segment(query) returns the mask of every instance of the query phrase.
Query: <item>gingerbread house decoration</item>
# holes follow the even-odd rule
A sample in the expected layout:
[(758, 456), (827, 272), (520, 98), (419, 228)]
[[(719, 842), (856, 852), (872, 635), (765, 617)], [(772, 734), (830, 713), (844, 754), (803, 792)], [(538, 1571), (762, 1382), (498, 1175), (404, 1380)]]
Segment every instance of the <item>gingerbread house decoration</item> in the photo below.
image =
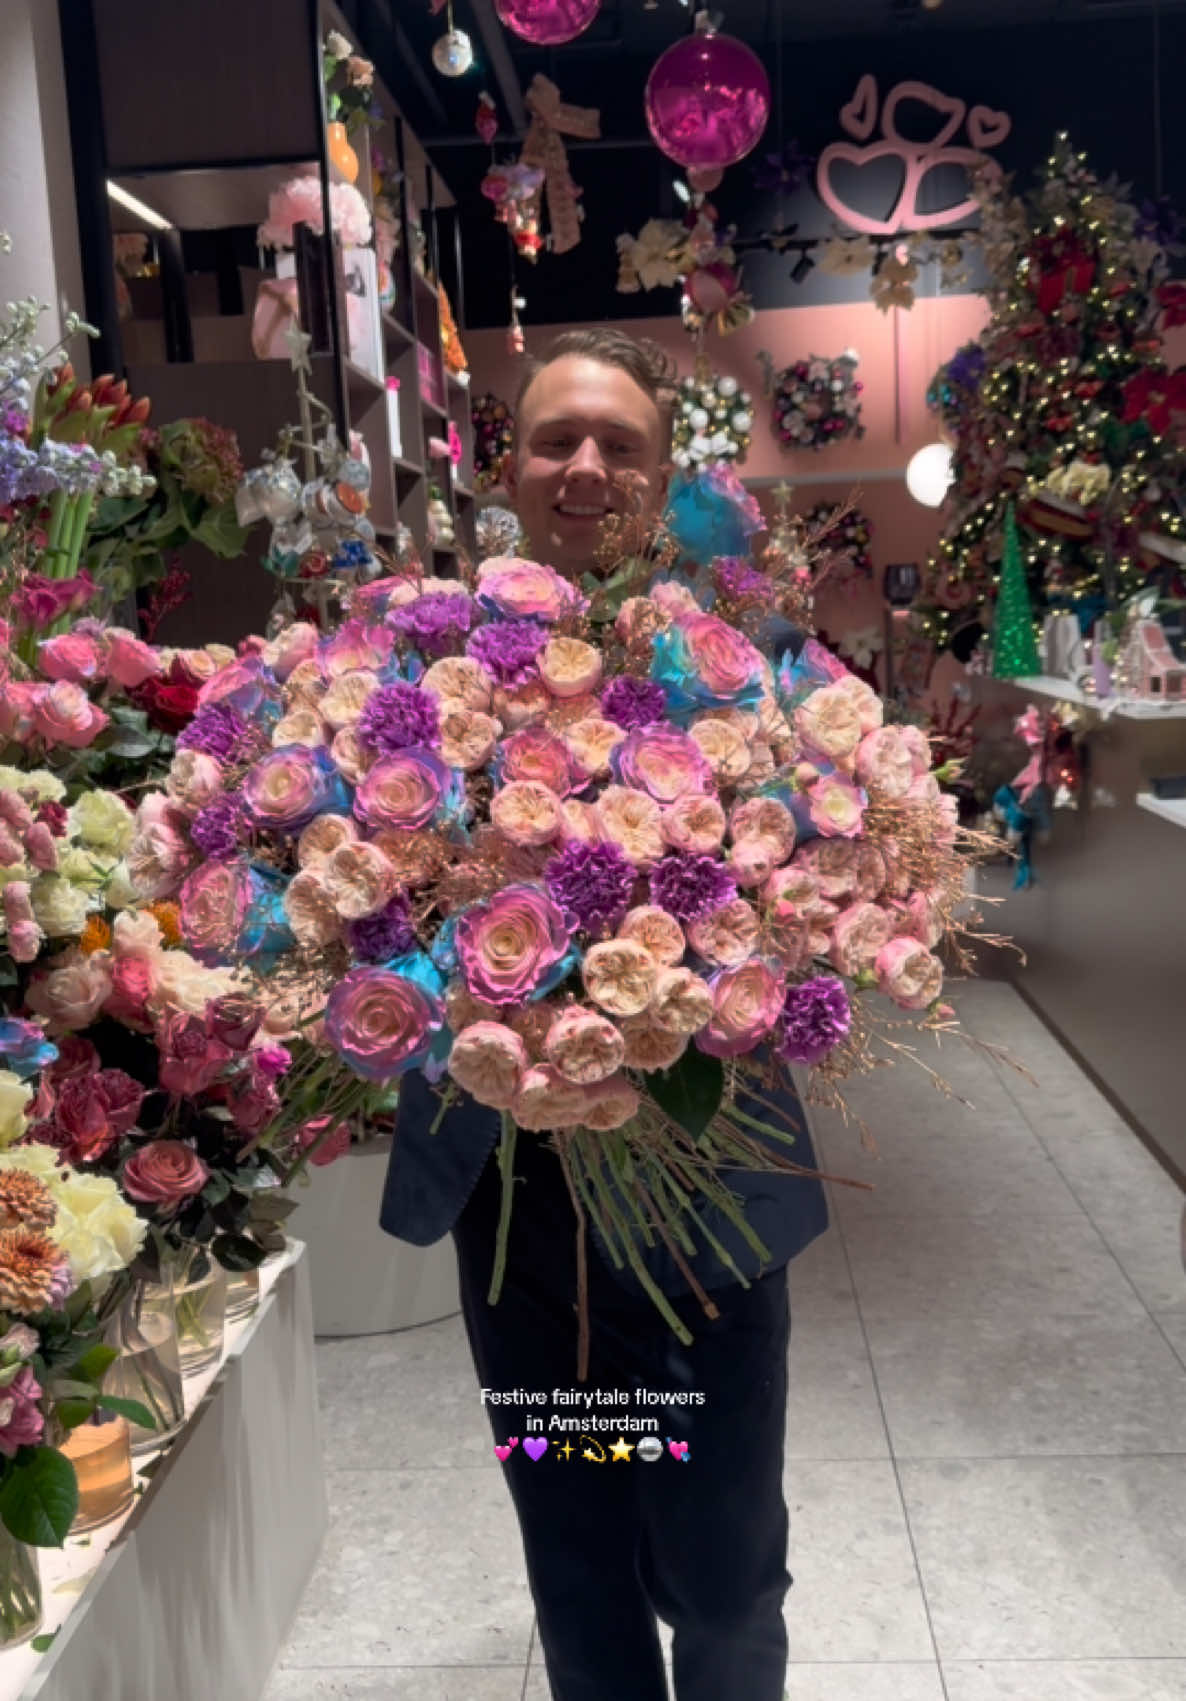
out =
[(1186, 667), (1174, 657), (1160, 623), (1156, 619), (1143, 618), (1133, 622), (1127, 638), (1122, 665), (1128, 693), (1142, 698), (1173, 702), (1186, 701)]

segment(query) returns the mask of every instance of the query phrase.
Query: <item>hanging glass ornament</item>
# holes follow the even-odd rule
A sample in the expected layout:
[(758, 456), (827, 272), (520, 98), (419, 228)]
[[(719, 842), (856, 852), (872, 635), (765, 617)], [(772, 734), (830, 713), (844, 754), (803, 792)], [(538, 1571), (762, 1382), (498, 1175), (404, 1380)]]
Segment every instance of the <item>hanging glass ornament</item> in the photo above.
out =
[(508, 29), (534, 45), (553, 46), (570, 42), (586, 30), (598, 12), (602, 0), (495, 0), (495, 9), (499, 18)]
[(656, 62), (648, 79), (645, 96), (646, 123), (661, 152), (690, 170), (701, 172), (732, 165), (752, 151), (766, 126), (770, 108), (770, 82), (761, 60), (743, 42), (715, 32), (706, 12), (698, 17), (696, 33), (671, 45)]
[(469, 36), (462, 30), (451, 28), (436, 41), (432, 49), (432, 60), (435, 68), (441, 75), (452, 78), (463, 76), (471, 69), (474, 59), (473, 47)]

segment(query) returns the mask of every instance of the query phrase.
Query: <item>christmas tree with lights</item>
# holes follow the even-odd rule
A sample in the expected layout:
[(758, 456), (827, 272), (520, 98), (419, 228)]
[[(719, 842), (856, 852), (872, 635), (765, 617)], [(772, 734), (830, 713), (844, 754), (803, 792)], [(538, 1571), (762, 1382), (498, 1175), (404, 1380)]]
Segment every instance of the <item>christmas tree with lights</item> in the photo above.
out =
[(1061, 135), (1032, 194), (1016, 197), (1008, 180), (982, 176), (977, 186), (991, 320), (977, 341), (961, 349), (933, 380), (929, 398), (954, 446), (953, 482), (946, 501), (947, 522), (938, 553), (928, 564), (917, 620), (938, 649), (993, 623), (993, 607), (1001, 591), (1008, 512), (1015, 504), (1019, 547), (1036, 636), (1050, 610), (1073, 611), (1083, 627), (1146, 588), (1178, 595), (1186, 562), (1186, 457), (1173, 435), (1186, 420), (1186, 372), (1167, 371), (1161, 332), (1186, 322), (1186, 284), (1168, 277), (1175, 223), (1160, 205), (1137, 208), (1124, 185), (1098, 178)]

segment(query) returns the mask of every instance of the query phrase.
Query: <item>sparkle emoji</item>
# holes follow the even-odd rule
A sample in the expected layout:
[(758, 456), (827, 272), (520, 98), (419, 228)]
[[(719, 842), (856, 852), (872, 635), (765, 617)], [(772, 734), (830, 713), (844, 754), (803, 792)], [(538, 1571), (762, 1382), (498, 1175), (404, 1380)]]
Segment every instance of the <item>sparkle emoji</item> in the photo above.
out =
[(630, 1462), (631, 1455), (634, 1450), (634, 1445), (625, 1442), (621, 1434), (611, 1450), (611, 1457), (614, 1462)]
[(575, 1450), (573, 1448), (570, 1440), (566, 1438), (564, 1446), (556, 1448), (556, 1456), (563, 1458), (565, 1462), (569, 1462)]

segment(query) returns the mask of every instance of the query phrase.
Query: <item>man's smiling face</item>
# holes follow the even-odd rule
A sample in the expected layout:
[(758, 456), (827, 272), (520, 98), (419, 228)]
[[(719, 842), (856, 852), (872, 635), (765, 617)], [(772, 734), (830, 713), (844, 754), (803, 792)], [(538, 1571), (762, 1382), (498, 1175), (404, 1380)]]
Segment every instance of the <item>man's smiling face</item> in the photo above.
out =
[(641, 505), (643, 514), (657, 514), (666, 492), (668, 469), (663, 461), (667, 431), (657, 403), (624, 369), (584, 355), (564, 355), (546, 365), (531, 382), (520, 405), (515, 455), (506, 482), (527, 539), (525, 547), (533, 557), (571, 576), (596, 569), (596, 551), (605, 517)]

